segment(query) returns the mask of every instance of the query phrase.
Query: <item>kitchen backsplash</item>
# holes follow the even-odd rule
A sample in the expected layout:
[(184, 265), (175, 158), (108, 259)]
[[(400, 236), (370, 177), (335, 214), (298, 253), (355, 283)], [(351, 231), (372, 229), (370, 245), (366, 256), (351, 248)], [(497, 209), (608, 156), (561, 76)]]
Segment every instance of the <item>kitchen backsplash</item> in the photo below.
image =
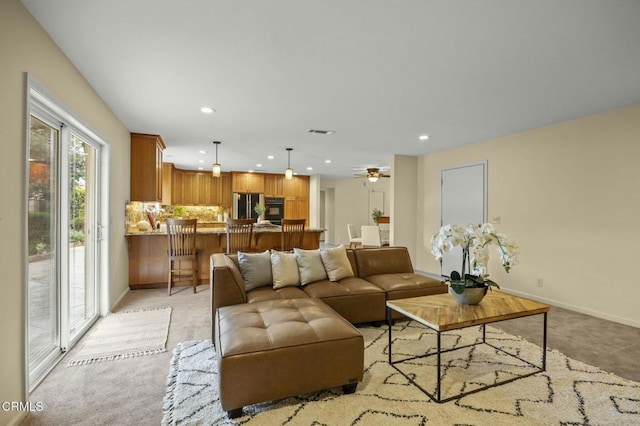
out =
[(203, 223), (224, 222), (229, 212), (224, 207), (218, 206), (175, 206), (163, 205), (159, 203), (151, 203), (131, 202), (126, 205), (125, 210), (127, 231), (134, 230), (138, 228), (137, 224), (141, 221), (149, 222), (147, 211), (151, 214), (155, 222), (164, 224), (167, 218), (179, 218), (190, 219), (194, 218)]

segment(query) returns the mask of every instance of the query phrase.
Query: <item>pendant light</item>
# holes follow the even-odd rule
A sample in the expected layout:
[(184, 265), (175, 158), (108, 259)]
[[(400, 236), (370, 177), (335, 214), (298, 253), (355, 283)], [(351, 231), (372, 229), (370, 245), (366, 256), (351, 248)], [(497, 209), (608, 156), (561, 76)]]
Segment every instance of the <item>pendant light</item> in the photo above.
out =
[(219, 141), (213, 141), (214, 146), (215, 144), (216, 154), (216, 160), (212, 167), (212, 173), (213, 177), (220, 177), (221, 173), (221, 166), (218, 162), (218, 145), (222, 143)]
[(285, 179), (290, 180), (293, 178), (293, 170), (290, 166), (290, 154), (293, 149), (291, 148), (286, 148), (286, 149), (288, 152), (288, 166), (285, 170)]

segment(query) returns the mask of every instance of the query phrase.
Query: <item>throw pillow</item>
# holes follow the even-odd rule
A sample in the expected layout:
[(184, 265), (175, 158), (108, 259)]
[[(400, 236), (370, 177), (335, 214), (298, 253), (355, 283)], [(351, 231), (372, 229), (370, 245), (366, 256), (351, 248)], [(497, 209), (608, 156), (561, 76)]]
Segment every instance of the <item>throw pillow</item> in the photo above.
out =
[(329, 248), (320, 250), (321, 258), (330, 281), (338, 281), (343, 278), (349, 277), (353, 277), (354, 273), (347, 255), (346, 248), (342, 245), (334, 248)]
[(294, 252), (296, 259), (300, 277), (300, 282), (303, 286), (309, 283), (321, 280), (326, 280), (327, 278), (326, 272), (323, 265), (319, 250), (306, 250), (294, 248)]
[(288, 286), (295, 286), (299, 285), (300, 280), (296, 258), (294, 253), (280, 252), (275, 250), (271, 252), (271, 267), (273, 278), (273, 288), (276, 289)]
[(238, 252), (238, 261), (246, 292), (247, 291), (263, 286), (272, 285), (271, 261), (269, 250), (262, 253), (248, 253)]

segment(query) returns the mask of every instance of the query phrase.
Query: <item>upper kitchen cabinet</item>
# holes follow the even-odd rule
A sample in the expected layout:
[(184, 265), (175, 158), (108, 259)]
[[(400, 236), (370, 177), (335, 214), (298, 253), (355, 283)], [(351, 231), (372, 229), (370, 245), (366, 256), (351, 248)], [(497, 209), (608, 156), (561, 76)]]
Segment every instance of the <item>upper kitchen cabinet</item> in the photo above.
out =
[(294, 176), (290, 180), (284, 179), (283, 188), (283, 195), (286, 197), (309, 198), (309, 190), (310, 180), (309, 176), (298, 175)]
[(212, 178), (213, 180), (213, 204), (221, 206), (225, 208), (230, 208), (232, 201), (232, 175), (229, 173), (222, 172), (220, 177), (216, 178)]
[(162, 138), (158, 135), (131, 133), (130, 174), (130, 199), (133, 201), (162, 201), (163, 196), (162, 187), (163, 150), (166, 148)]
[(263, 174), (251, 173), (246, 173), (232, 172), (232, 192), (241, 193), (265, 193), (265, 180)]
[(284, 175), (272, 174), (267, 174), (264, 176), (265, 182), (265, 188), (264, 193), (266, 197), (284, 197)]

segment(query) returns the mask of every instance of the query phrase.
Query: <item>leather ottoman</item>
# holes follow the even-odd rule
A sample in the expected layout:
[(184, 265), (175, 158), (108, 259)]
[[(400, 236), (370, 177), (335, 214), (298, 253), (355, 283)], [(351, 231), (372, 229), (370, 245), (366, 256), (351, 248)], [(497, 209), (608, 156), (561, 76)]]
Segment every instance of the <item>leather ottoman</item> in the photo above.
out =
[(215, 342), (219, 380), (220, 403), (230, 418), (241, 416), (243, 406), (341, 386), (346, 394), (355, 392), (357, 383), (362, 380), (364, 364), (364, 344), (362, 335), (355, 327), (320, 300), (308, 298), (272, 300), (228, 306), (217, 309), (215, 319)]

